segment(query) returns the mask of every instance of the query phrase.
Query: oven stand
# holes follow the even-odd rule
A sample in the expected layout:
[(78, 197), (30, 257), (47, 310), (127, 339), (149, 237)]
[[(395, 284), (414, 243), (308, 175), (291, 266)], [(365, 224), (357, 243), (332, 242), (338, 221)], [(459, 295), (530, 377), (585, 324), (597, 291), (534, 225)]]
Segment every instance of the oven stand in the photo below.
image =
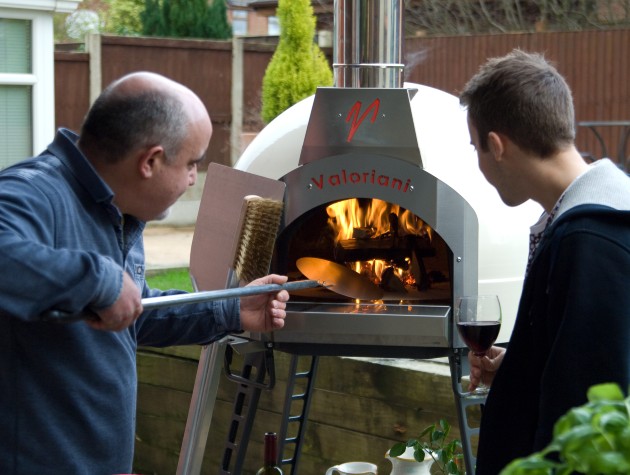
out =
[[(291, 360), (289, 372), (291, 376), (286, 389), (282, 423), (279, 436), (280, 443), (279, 448), (280, 462), (283, 467), (290, 465), (290, 471), (283, 469), (287, 475), (299, 473), (298, 469), (301, 451), (306, 429), (306, 423), (312, 398), (313, 386), (315, 381), (319, 360), (319, 356), (301, 356), (293, 354)], [(302, 371), (298, 370), (300, 358), (304, 359), (309, 358), (308, 370)], [(289, 433), (297, 435), (289, 437)], [(285, 457), (287, 452), (291, 455)], [(291, 451), (289, 445), (293, 447)]]
[(188, 475), (200, 473), (202, 461), (219, 385), (222, 365), (229, 337), (227, 336), (211, 344), (202, 347), (196, 374), (195, 382), (177, 466), (177, 475)]
[[(275, 377), (273, 366), (272, 343), (266, 343), (265, 349), (259, 349), (261, 342), (251, 342), (255, 352), (246, 354), (241, 376), (233, 376), (229, 369), (229, 361), (225, 360), (229, 378), (239, 382), (234, 403), (234, 411), (229, 433), (225, 445), (219, 475), (241, 474), (261, 390), (272, 388)], [(286, 475), (297, 475), (299, 470), (300, 455), (306, 431), (306, 425), (320, 356), (292, 354), (285, 396), (281, 428), (279, 434), (279, 461)], [(471, 397), (470, 393), (462, 391), (461, 382), (462, 374), (469, 372), (468, 361), (465, 349), (450, 349), (448, 355), (452, 387), (455, 399), (466, 473), (470, 475), (475, 475), (475, 458), (472, 439), (479, 436), (479, 427), (471, 427), (467, 410), (470, 406), (481, 405), (486, 401), (484, 397)], [(239, 442), (235, 441), (240, 423), (244, 425)], [(265, 373), (269, 373), (270, 383), (264, 383)], [(236, 449), (236, 456), (231, 469), (232, 455)], [(243, 415), (242, 410), (247, 403), (247, 413)], [(300, 367), (308, 366), (308, 370), (299, 370)]]
[[(269, 347), (264, 350), (253, 353), (249, 353), (244, 356), (243, 368), (240, 375), (235, 375), (229, 372), (228, 378), (238, 382), (237, 389), (233, 405), (233, 412), (227, 439), (224, 446), (224, 451), (219, 470), (219, 475), (241, 474), (260, 396), (263, 389), (272, 389), (275, 383), (273, 352)], [(236, 452), (233, 471), (229, 471), (233, 452)], [(228, 347), (228, 359), (231, 359), (231, 347)], [(269, 382), (265, 384), (266, 374), (269, 374)]]
[[(233, 408), (233, 413), (218, 473), (220, 475), (241, 474), (261, 392), (267, 389), (272, 389), (275, 383), (275, 372), (273, 364), (273, 351), (270, 343), (263, 349), (254, 350), (261, 345), (257, 342), (248, 342), (253, 344), (254, 352), (246, 353), (241, 374), (237, 375), (230, 371), (232, 347), (227, 345), (225, 365), (228, 379), (238, 382)], [(306, 423), (310, 407), (319, 358), (312, 355), (302, 356), (293, 354), (291, 359), (284, 404), (282, 423), (279, 435), (279, 463), (284, 466), (290, 466), (290, 470), (283, 470), (287, 475), (298, 473), (299, 461), (306, 428)], [(194, 458), (198, 461), (193, 469), (185, 472), (177, 471), (178, 475), (196, 475), (200, 474), (206, 438), (203, 438), (203, 443)], [(308, 358), (308, 370), (299, 370), (300, 362)], [(220, 367), (213, 370), (215, 374), (220, 372)], [(206, 437), (209, 425), (204, 428)], [(216, 392), (212, 400), (216, 400)], [(206, 407), (211, 412), (213, 408)], [(285, 457), (287, 451), (290, 455)], [(242, 414), (245, 407), (246, 413)]]
[[(247, 340), (230, 335), (202, 348), (176, 473), (178, 475), (200, 475), (209, 429), (216, 400), (222, 367), (226, 368), (227, 378), (239, 384), (233, 405), (233, 413), (219, 474), (230, 475), (229, 468), (233, 453), (236, 452), (234, 473), (241, 473), (249, 439), (260, 395), (263, 389), (272, 389), (275, 384), (275, 368), (273, 360), (273, 344)], [(240, 374), (233, 373), (230, 368), (234, 350), (244, 355), (243, 365)], [(239, 429), (241, 430), (240, 442), (236, 442)]]
[(467, 409), (472, 406), (485, 404), (485, 397), (471, 397), (469, 392), (462, 392), (461, 383), (461, 379), (464, 374), (469, 372), (469, 368), (468, 359), (464, 349), (454, 348), (449, 356), (449, 362), (451, 377), (452, 387), (455, 399), (460, 432), (460, 438), (464, 455), (464, 461), (466, 470), (466, 474), (475, 475), (476, 457), (472, 448), (473, 442), (473, 438), (478, 438), (479, 432), (479, 427), (471, 427), (469, 421)]

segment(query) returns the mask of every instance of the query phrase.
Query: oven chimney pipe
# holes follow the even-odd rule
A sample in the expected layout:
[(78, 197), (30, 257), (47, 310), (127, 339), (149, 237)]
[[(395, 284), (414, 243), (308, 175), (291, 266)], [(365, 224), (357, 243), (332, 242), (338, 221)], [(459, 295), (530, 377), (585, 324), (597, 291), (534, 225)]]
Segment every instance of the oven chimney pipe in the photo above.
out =
[(402, 22), (403, 0), (334, 0), (334, 23), (333, 66), (336, 88), (402, 88), (404, 67), (401, 62), (402, 54)]

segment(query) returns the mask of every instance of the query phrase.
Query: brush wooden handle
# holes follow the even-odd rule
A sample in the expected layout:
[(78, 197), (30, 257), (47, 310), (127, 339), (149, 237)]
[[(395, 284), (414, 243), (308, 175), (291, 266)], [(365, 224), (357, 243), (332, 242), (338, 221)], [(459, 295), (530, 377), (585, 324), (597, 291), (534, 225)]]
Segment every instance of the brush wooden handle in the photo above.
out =
[[(326, 284), (315, 280), (302, 280), (298, 281), (294, 281), (283, 284), (268, 284), (198, 292), (171, 295), (147, 298), (142, 299), (143, 311), (172, 306), (205, 302), (214, 300), (243, 297), (268, 293), (274, 293), (283, 290), (291, 291), (318, 287)], [(40, 316), (40, 321), (51, 321), (63, 323), (68, 323), (81, 320), (99, 318), (95, 313), (88, 309), (76, 314), (57, 310), (51, 310), (46, 312)]]

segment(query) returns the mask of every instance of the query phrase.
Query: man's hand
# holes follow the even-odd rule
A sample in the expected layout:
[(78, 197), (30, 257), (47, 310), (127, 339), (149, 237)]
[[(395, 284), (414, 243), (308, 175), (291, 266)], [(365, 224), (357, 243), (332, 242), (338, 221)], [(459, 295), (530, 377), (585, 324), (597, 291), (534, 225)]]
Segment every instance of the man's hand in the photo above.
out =
[(478, 387), (480, 383), (482, 383), (487, 386), (491, 386), (493, 380), (496, 372), (500, 366), (505, 352), (505, 348), (494, 346), (482, 357), (475, 356), (472, 351), (468, 353), (468, 358), (470, 366), (470, 380), (469, 391), (472, 391)]
[(137, 286), (131, 277), (125, 272), (123, 272), (123, 282), (121, 291), (117, 300), (109, 307), (94, 312), (99, 316), (99, 320), (87, 320), (88, 324), (92, 327), (99, 330), (120, 331), (130, 326), (139, 316), (142, 312), (141, 294)]
[[(286, 303), (289, 299), (289, 294), (286, 290), (282, 290), (275, 294), (263, 294), (246, 297), (241, 297), (240, 304), (241, 326), (245, 331), (266, 332), (282, 328), (284, 325)], [(271, 284), (283, 284), (288, 280), (287, 276), (283, 276), (272, 274), (267, 276), (257, 279), (249, 283), (248, 286)]]

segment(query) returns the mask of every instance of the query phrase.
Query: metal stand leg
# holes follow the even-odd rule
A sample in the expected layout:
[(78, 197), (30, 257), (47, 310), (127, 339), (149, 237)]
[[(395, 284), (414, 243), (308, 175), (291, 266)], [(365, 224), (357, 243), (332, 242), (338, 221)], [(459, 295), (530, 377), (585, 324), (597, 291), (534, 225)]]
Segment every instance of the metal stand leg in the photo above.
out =
[[(311, 356), (309, 369), (305, 371), (298, 371), (299, 355), (292, 355), (290, 370), (285, 397), (282, 424), (279, 436), (279, 452), (281, 466), (290, 466), (290, 469), (284, 469), (285, 475), (299, 474), (299, 462), (311, 401), (311, 397), (316, 375), (319, 360), (319, 356)], [(297, 424), (297, 429), (290, 432), (295, 436), (288, 437), (290, 424)], [(289, 444), (293, 446), (292, 455), (284, 456)], [(297, 388), (295, 383), (300, 380), (305, 382)], [(295, 411), (292, 411), (293, 403), (296, 403)], [(309, 358), (308, 355), (302, 358)], [(299, 405), (301, 401), (301, 410)]]
[[(239, 386), (234, 405), (234, 414), (224, 455), (220, 473), (230, 474), (228, 470), (232, 452), (236, 447), (238, 451), (236, 473), (240, 473), (261, 389), (271, 389), (275, 383), (275, 375), (273, 361), (273, 353), (271, 347), (259, 342), (253, 342), (232, 336), (227, 336), (210, 345), (202, 348), (192, 397), (178, 464), (177, 475), (196, 475), (200, 473), (208, 435), (221, 377), (221, 368), (225, 365), (228, 379), (238, 382)], [(234, 346), (247, 353), (241, 374), (231, 373), (229, 369)], [(248, 413), (242, 436), (243, 443), (239, 445), (235, 444), (239, 422), (244, 419), (241, 415), (247, 396), (249, 401)], [(268, 373), (269, 379), (265, 383), (265, 378)]]
[[(231, 373), (229, 369), (231, 361), (232, 347), (239, 346), (234, 344), (229, 347), (226, 353), (226, 364), (227, 378), (238, 383), (233, 406), (233, 412), (228, 435), (224, 447), (224, 451), (219, 471), (220, 475), (238, 474), (242, 473), (243, 466), (260, 396), (263, 389), (272, 389), (275, 384), (275, 374), (272, 343), (249, 342), (242, 339), (241, 349), (245, 351), (243, 366), (240, 374)], [(235, 454), (233, 467), (231, 467), (233, 453)]]
[[(223, 456), (220, 469), (218, 473), (222, 475), (228, 475), (232, 473), (238, 474), (242, 473), (243, 465), (262, 388), (258, 385), (239, 383), (234, 401), (232, 418), (227, 439), (225, 443)], [(241, 377), (247, 380), (254, 372), (255, 381), (261, 384), (265, 377), (265, 359), (263, 353), (246, 354)], [(233, 468), (230, 468), (233, 453), (236, 455)]]
[(475, 475), (476, 458), (472, 449), (472, 437), (479, 435), (479, 427), (474, 428), (470, 426), (467, 412), (467, 408), (474, 405), (481, 405), (485, 402), (485, 398), (477, 397), (469, 397), (468, 393), (461, 391), (461, 383), (463, 358), (465, 358), (463, 350), (455, 348), (449, 358), (449, 362), (451, 370), (451, 374), (452, 386), (456, 402), (462, 445), (464, 456), (467, 475)]
[(192, 397), (180, 453), (176, 475), (195, 475), (200, 473), (202, 461), (219, 385), (221, 368), (227, 344), (228, 336), (202, 348)]

